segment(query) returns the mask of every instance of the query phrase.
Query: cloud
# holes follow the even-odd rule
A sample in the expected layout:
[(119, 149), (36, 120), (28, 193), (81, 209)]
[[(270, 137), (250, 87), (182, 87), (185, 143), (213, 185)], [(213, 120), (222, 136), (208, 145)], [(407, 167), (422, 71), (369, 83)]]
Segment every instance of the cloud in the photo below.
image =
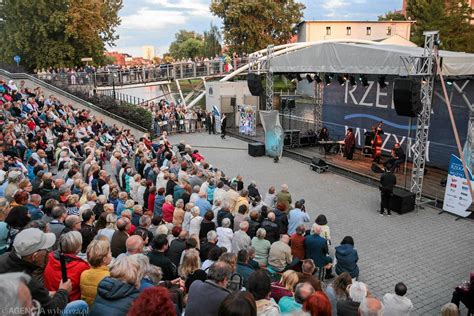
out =
[(124, 29), (141, 30), (163, 30), (172, 26), (185, 24), (188, 20), (186, 16), (183, 12), (174, 10), (155, 10), (147, 8), (140, 8), (138, 11), (130, 15), (124, 16), (122, 18), (122, 22), (120, 28)]
[(340, 0), (332, 0), (328, 1), (325, 1), (323, 5), (322, 3), (322, 7), (327, 10), (332, 10), (344, 7), (349, 5), (350, 3), (346, 1)]
[(180, 0), (176, 1), (164, 0), (148, 0), (148, 4), (149, 3), (161, 6), (161, 9), (175, 9), (185, 11), (187, 11), (186, 14), (203, 17), (211, 17), (212, 15), (209, 9), (209, 1), (189, 0)]

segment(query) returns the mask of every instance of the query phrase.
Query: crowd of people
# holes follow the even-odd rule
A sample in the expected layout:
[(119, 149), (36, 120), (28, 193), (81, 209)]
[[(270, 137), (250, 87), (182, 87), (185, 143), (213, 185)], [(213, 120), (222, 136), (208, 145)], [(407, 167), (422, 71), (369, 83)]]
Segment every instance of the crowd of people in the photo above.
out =
[[(371, 292), (369, 286), (359, 280), (358, 254), (353, 236), (346, 236), (337, 246), (332, 238), (328, 219), (323, 213), (312, 219), (307, 213), (305, 200), (294, 195), (286, 184), (262, 190), (256, 181), (244, 179), (241, 175), (229, 175), (184, 141), (172, 146), (165, 130), (153, 141), (146, 134), (135, 140), (129, 130), (105, 124), (101, 118), (63, 103), (53, 96), (44, 99), (40, 87), (31, 91), (12, 82), (0, 82), (0, 262), (0, 309), (4, 315), (24, 314), (37, 315), (250, 315), (409, 315), (413, 308), (406, 285), (401, 282), (394, 285), (394, 292), (377, 299)], [(443, 315), (454, 315), (460, 303), (470, 304), (474, 287), (472, 276), (470, 285), (456, 290), (452, 303), (443, 307)]]

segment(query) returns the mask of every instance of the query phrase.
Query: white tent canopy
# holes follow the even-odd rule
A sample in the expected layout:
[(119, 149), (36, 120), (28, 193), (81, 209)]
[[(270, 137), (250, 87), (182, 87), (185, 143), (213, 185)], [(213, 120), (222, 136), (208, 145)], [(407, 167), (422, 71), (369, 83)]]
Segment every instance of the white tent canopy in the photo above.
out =
[[(343, 43), (337, 42), (315, 42), (313, 45), (292, 51), (272, 58), (270, 62), (270, 70), (275, 73), (315, 73), (319, 72), (330, 73), (402, 75), (403, 76), (408, 75), (407, 70), (403, 59), (407, 57), (421, 57), (423, 53), (423, 48), (392, 45)], [(439, 54), (442, 59), (442, 71), (444, 76), (459, 76), (474, 75), (474, 54), (470, 54), (459, 52), (443, 51), (439, 51)]]

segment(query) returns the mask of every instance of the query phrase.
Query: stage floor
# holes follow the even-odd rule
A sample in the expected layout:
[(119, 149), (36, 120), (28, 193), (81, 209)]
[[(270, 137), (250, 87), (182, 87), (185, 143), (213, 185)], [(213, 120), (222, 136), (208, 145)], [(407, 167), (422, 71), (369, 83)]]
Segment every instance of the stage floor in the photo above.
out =
[[(322, 146), (316, 146), (314, 147), (305, 147), (289, 148), (285, 147), (284, 155), (304, 162), (309, 163), (313, 157), (317, 157), (326, 161), (334, 172), (344, 175), (362, 182), (371, 184), (377, 186), (381, 174), (376, 173), (371, 170), (372, 162), (372, 158), (363, 156), (361, 150), (357, 149), (351, 162), (338, 154), (333, 153), (325, 155)], [(441, 186), (441, 180), (447, 178), (447, 170), (443, 170), (431, 167), (427, 167), (423, 182), (423, 194), (426, 198), (435, 200), (439, 203), (444, 199), (445, 188)], [(407, 162), (405, 171), (404, 165), (401, 165), (399, 171), (395, 173), (397, 177), (397, 186), (409, 190), (412, 168), (412, 162)], [(264, 142), (264, 136), (263, 129), (257, 128), (257, 136), (252, 137), (240, 134), (237, 129), (229, 129), (229, 134), (235, 137), (251, 142)], [(382, 157), (379, 167), (383, 167), (383, 163), (390, 157)], [(438, 207), (442, 207), (442, 204), (437, 204)]]

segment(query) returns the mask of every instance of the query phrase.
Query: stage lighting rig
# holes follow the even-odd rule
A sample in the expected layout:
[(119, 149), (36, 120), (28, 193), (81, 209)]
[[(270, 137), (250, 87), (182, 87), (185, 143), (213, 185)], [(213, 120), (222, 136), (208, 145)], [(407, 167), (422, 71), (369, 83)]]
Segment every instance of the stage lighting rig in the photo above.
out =
[(314, 80), (311, 75), (312, 74), (307, 74), (306, 77), (307, 81), (310, 83), (314, 81)]
[(337, 80), (340, 85), (343, 86), (345, 85), (346, 81), (345, 77), (339, 75), (338, 77), (337, 75)]
[(332, 78), (329, 74), (325, 74), (324, 79), (324, 81), (326, 85), (327, 86), (331, 84), (331, 80)]
[(319, 75), (320, 74), (315, 74), (314, 79), (318, 84), (322, 82), (322, 80)]
[(350, 86), (353, 86), (357, 85), (355, 78), (353, 75), (350, 75), (349, 78), (349, 82)]
[(368, 87), (369, 85), (368, 80), (366, 76), (367, 75), (361, 75), (359, 78), (359, 80), (363, 83), (361, 84), (365, 87)]

